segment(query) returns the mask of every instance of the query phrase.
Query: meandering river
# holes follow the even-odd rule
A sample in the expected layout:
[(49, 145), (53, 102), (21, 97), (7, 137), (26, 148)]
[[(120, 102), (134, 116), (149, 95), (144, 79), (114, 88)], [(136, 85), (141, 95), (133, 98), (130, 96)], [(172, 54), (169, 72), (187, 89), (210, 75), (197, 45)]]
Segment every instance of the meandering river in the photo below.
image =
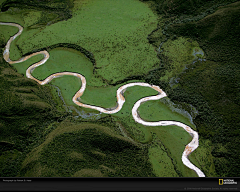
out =
[(42, 60), (30, 66), (26, 71), (26, 76), (31, 79), (32, 79), (42, 85), (49, 83), (52, 79), (66, 75), (76, 76), (81, 79), (82, 83), (81, 88), (77, 91), (72, 100), (76, 105), (87, 108), (94, 109), (107, 114), (112, 114), (116, 113), (121, 110), (125, 100), (123, 93), (128, 87), (136, 86), (140, 86), (149, 87), (157, 91), (158, 95), (146, 97), (139, 100), (135, 103), (132, 109), (132, 115), (135, 121), (143, 125), (148, 126), (166, 126), (173, 125), (181, 127), (191, 135), (193, 139), (186, 147), (182, 155), (182, 160), (183, 164), (196, 172), (199, 177), (205, 177), (204, 173), (200, 169), (194, 165), (189, 161), (188, 157), (199, 145), (199, 140), (198, 133), (190, 128), (190, 127), (180, 122), (174, 121), (169, 121), (147, 122), (145, 121), (139, 116), (137, 111), (141, 103), (152, 100), (157, 100), (167, 96), (165, 92), (158, 86), (145, 83), (138, 82), (134, 83), (129, 83), (122, 86), (117, 90), (117, 106), (113, 109), (106, 109), (101, 107), (85, 104), (78, 101), (79, 98), (83, 95), (86, 88), (86, 80), (84, 76), (78, 73), (70, 72), (65, 72), (55, 73), (51, 75), (42, 81), (35, 78), (31, 75), (34, 69), (43, 64), (48, 60), (50, 56), (47, 51), (42, 51), (31, 54), (20, 59), (16, 61), (11, 61), (9, 57), (10, 55), (10, 47), (11, 43), (17, 36), (21, 35), (22, 31), (23, 31), (23, 27), (18, 24), (12, 23), (6, 23), (0, 22), (0, 25), (7, 25), (16, 27), (20, 30), (16, 34), (9, 39), (5, 47), (4, 51), (3, 56), (6, 62), (10, 64), (14, 64), (23, 62), (32, 57), (41, 53), (44, 57)]

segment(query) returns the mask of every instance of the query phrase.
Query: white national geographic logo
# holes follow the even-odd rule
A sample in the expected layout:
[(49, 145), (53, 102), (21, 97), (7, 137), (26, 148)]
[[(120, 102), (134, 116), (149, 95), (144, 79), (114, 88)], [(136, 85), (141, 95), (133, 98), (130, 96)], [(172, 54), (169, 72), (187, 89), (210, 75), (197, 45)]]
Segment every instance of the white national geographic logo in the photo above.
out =
[(237, 184), (236, 180), (235, 182), (234, 179), (219, 179), (219, 185), (232, 184)]

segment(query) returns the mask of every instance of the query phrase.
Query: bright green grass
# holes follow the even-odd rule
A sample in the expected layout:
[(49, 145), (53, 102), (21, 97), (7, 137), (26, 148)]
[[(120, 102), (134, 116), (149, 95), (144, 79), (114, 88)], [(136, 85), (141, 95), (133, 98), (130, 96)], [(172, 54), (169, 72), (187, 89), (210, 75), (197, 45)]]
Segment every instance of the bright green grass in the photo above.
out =
[[(141, 125), (135, 122), (132, 117), (131, 109), (126, 113), (124, 118), (120, 118), (122, 122), (126, 123), (127, 125), (126, 129), (132, 136), (136, 141), (143, 143), (147, 143), (152, 141), (152, 133), (156, 133), (156, 137), (161, 140), (165, 147), (170, 151), (169, 155), (173, 158), (175, 162), (179, 172), (181, 172), (183, 176), (196, 176), (195, 172), (184, 166), (181, 160), (182, 154), (184, 150), (186, 145), (193, 139), (183, 128), (176, 126), (167, 126), (149, 127)], [(155, 121), (168, 120), (179, 121), (191, 126), (192, 128), (196, 127), (190, 123), (189, 120), (179, 113), (172, 112), (168, 105), (163, 103), (161, 101), (149, 101), (142, 104), (139, 109), (139, 113), (142, 118), (147, 121)], [(155, 146), (149, 149), (149, 159), (157, 176), (166, 176), (166, 170), (170, 169), (171, 176), (177, 176), (172, 166), (172, 162), (169, 161), (169, 157), (166, 156), (166, 153), (160, 150), (158, 153), (152, 154), (160, 148)], [(195, 156), (191, 156), (195, 164)], [(196, 166), (200, 166), (196, 162)], [(157, 143), (154, 140), (153, 143)]]
[(171, 160), (167, 153), (161, 144), (161, 143), (154, 140), (156, 142), (148, 149), (149, 161), (151, 162), (153, 171), (156, 176), (161, 177), (170, 177), (168, 176), (174, 177), (178, 177), (178, 175), (174, 169), (174, 165), (173, 165)]
[[(138, 100), (144, 97), (156, 95), (159, 93), (153, 89), (148, 87), (134, 86), (135, 87), (130, 87), (124, 92), (125, 102), (122, 108), (118, 113), (114, 114), (114, 116), (120, 117), (124, 117), (128, 116), (132, 114), (131, 112), (134, 105)], [(135, 80), (134, 82), (136, 82)]]
[(189, 156), (189, 160), (194, 164), (196, 165), (200, 165), (199, 167), (204, 173), (207, 177), (216, 177), (217, 175), (215, 169), (214, 162), (214, 158), (211, 153), (213, 148), (210, 140), (202, 140), (200, 137), (199, 143), (199, 147)]
[[(184, 150), (186, 145), (193, 139), (183, 128), (176, 126), (160, 126), (158, 127), (147, 127), (146, 129), (151, 132), (156, 134), (157, 138), (161, 140), (165, 147), (169, 150), (169, 154), (174, 160), (179, 171), (185, 176), (196, 176), (195, 172), (191, 171), (190, 169), (183, 165), (181, 158)], [(186, 124), (190, 126), (194, 129), (195, 127), (189, 120), (181, 114), (176, 112), (173, 112), (168, 105), (162, 102), (165, 98), (155, 101), (149, 101), (142, 104), (139, 108), (139, 113), (140, 117), (147, 121), (155, 121), (168, 120), (179, 121)], [(161, 171), (167, 171), (164, 169), (168, 169), (172, 168), (172, 165), (168, 163), (166, 154), (160, 151), (157, 154), (153, 155), (151, 151), (156, 151), (159, 147), (154, 147), (156, 148), (149, 149), (150, 156), (150, 160), (157, 175), (161, 175), (162, 176), (166, 174)], [(195, 160), (195, 156), (191, 156), (194, 161), (194, 164), (199, 167), (199, 164)], [(171, 169), (172, 174), (175, 175), (174, 171)], [(164, 159), (160, 161), (161, 157)]]
[[(68, 105), (75, 105), (72, 100), (72, 98), (79, 89), (80, 89), (81, 85), (81, 80), (79, 78), (72, 76), (61, 76), (63, 77), (56, 78), (52, 80), (52, 84), (57, 86), (61, 90), (61, 94), (64, 99), (65, 103)], [(72, 83), (69, 83), (70, 82)]]
[[(11, 36), (12, 36), (18, 32), (18, 28), (16, 27), (4, 25), (0, 25), (0, 37), (2, 37), (3, 38), (5, 43), (7, 44), (7, 42)], [(20, 59), (22, 55), (21, 54), (17, 47), (15, 46), (16, 42), (19, 38), (18, 36), (16, 39), (16, 40), (11, 43), (10, 52), (10, 59), (14, 61), (15, 60), (16, 60)], [(1, 19), (0, 21), (2, 21)]]
[[(102, 87), (98, 88), (92, 87), (87, 85), (87, 86), (83, 95), (80, 99), (80, 103), (81, 102), (85, 104), (93, 105), (102, 107), (107, 108), (115, 107), (116, 105), (117, 100), (115, 96), (116, 95), (116, 91), (119, 87)], [(73, 76), (63, 76), (52, 80), (52, 83), (60, 88), (62, 96), (63, 96), (64, 100), (67, 105), (73, 105), (77, 108), (83, 108), (78, 106), (72, 102), (72, 98), (79, 89), (80, 89), (81, 85), (81, 81), (80, 79)], [(91, 111), (98, 112), (95, 110), (89, 110)]]
[[(61, 48), (57, 48), (55, 49), (50, 51), (50, 57), (46, 63), (45, 64), (38, 67), (34, 70), (33, 75), (35, 77), (42, 80), (54, 73), (67, 71), (68, 72), (74, 72), (82, 74), (87, 79), (91, 79), (91, 78), (93, 74), (93, 66), (91, 62), (81, 53), (72, 49)], [(70, 83), (72, 82), (67, 82)]]
[[(72, 49), (62, 48), (57, 48), (50, 51), (50, 57), (46, 63), (38, 67), (33, 71), (32, 75), (39, 80), (43, 80), (49, 76), (54, 73), (67, 71), (70, 72), (76, 72), (82, 74), (87, 80), (88, 78), (87, 84), (91, 84), (91, 79), (96, 80), (93, 76), (93, 64), (81, 53)], [(66, 76), (68, 77), (63, 76), (53, 80), (52, 81), (53, 84), (59, 87), (62, 92), (63, 97), (67, 105), (73, 105), (72, 98), (76, 92), (80, 89), (81, 85), (81, 80), (75, 77), (71, 76)], [(37, 55), (22, 63), (15, 64), (14, 67), (21, 73), (25, 74), (26, 69), (31, 65), (44, 57), (41, 55)]]
[[(88, 86), (87, 87), (83, 95), (80, 100), (84, 103), (99, 106), (105, 108), (112, 108), (116, 106), (117, 105), (117, 101), (116, 94), (118, 88), (125, 84), (133, 82), (139, 82), (137, 81), (128, 81), (128, 82), (116, 86), (100, 87), (99, 88)], [(135, 87), (126, 88), (128, 89), (124, 92), (125, 102), (122, 108), (118, 113), (114, 114), (113, 115), (117, 117), (124, 117), (129, 116), (130, 113), (131, 115), (131, 110), (135, 102), (141, 98), (152, 95), (156, 95), (157, 93), (156, 91), (150, 88), (138, 86), (133, 86)]]
[[(121, 84), (116, 86), (100, 87), (96, 87), (88, 86), (88, 80), (87, 82), (87, 86), (80, 100), (82, 103), (101, 107), (106, 108), (114, 108), (117, 104), (117, 100), (116, 95), (117, 89), (123, 85), (123, 84)], [(156, 91), (150, 88), (137, 86), (135, 86), (127, 89), (124, 94), (125, 100), (126, 100), (123, 106), (123, 107), (118, 113), (114, 114), (114, 116), (119, 117), (125, 117), (130, 115), (131, 117), (131, 110), (135, 102), (141, 98), (152, 95), (156, 95), (157, 93)], [(69, 76), (63, 76), (52, 80), (52, 83), (60, 88), (62, 95), (64, 99), (67, 104), (72, 105), (72, 104), (76, 106), (72, 101), (72, 98), (76, 92), (80, 89), (81, 85), (81, 80), (75, 77)], [(127, 81), (129, 82), (123, 83), (126, 84), (132, 82), (138, 82), (136, 81)]]
[[(191, 177), (195, 177), (197, 176), (195, 172), (185, 166), (182, 162), (181, 158), (186, 145), (193, 139), (183, 128), (176, 126), (158, 126), (156, 127), (144, 126), (135, 122), (130, 115), (123, 118), (118, 118), (122, 123), (127, 132), (135, 141), (143, 144), (152, 142), (154, 144), (149, 149), (149, 160), (151, 163), (155, 174), (160, 177), (167, 176), (177, 176), (175, 171), (173, 169), (173, 165), (170, 157), (172, 158), (176, 168), (178, 172), (180, 172), (182, 176)], [(196, 159), (195, 155), (191, 155), (191, 160), (195, 165), (201, 169), (200, 165)], [(203, 148), (200, 156), (207, 156), (209, 153)], [(168, 152), (166, 153), (164, 149), (158, 147), (162, 145), (162, 143)], [(161, 143), (155, 141), (154, 137), (161, 141)], [(196, 150), (195, 154), (198, 154), (199, 150)], [(169, 174), (167, 174), (167, 170), (169, 170)], [(155, 136), (152, 134), (156, 134)]]
[[(193, 139), (183, 128), (175, 126), (169, 126), (149, 127), (141, 125), (135, 122), (132, 117), (131, 111), (133, 106), (136, 101), (143, 97), (152, 95), (156, 95), (156, 91), (149, 88), (136, 86), (128, 89), (124, 94), (126, 101), (121, 111), (112, 115), (119, 118), (127, 126), (125, 127), (132, 137), (137, 141), (143, 143), (149, 143), (152, 139), (152, 133), (156, 133), (157, 138), (161, 140), (165, 147), (170, 151), (170, 155), (174, 160), (178, 169), (182, 174), (184, 176), (196, 176), (195, 172), (184, 166), (181, 160), (182, 154), (184, 150), (186, 145)], [(162, 102), (163, 99), (155, 101), (149, 101), (142, 104), (139, 108), (139, 113), (142, 118), (147, 121), (155, 121), (168, 120), (179, 121), (191, 126), (194, 130), (195, 126), (189, 122), (189, 120), (181, 114), (176, 112), (173, 112), (168, 105)], [(149, 159), (157, 176), (166, 176), (168, 168), (171, 176), (176, 176), (172, 163), (166, 155), (166, 153), (160, 150), (158, 154), (154, 152), (160, 148), (155, 146), (149, 149)], [(193, 156), (192, 159), (196, 159)], [(200, 164), (196, 164), (197, 166)]]
[(183, 176), (188, 177), (196, 177), (197, 175), (196, 173), (187, 167), (182, 163), (181, 157), (186, 145), (192, 140), (192, 138), (183, 128), (176, 126), (162, 126), (160, 127), (151, 127), (147, 128), (152, 131), (150, 132), (156, 133), (157, 136), (167, 149), (169, 153), (169, 154), (175, 163), (178, 170), (179, 171), (181, 172)]
[(151, 134), (148, 130), (147, 127), (135, 122), (132, 116), (132, 109), (135, 103), (140, 99), (144, 97), (155, 95), (157, 94), (157, 91), (156, 91), (151, 88), (138, 86), (133, 86), (135, 87), (130, 87), (124, 92), (125, 102), (122, 108), (118, 113), (112, 115), (118, 119), (122, 119), (120, 120), (125, 123), (124, 124), (128, 125), (128, 128), (126, 128), (133, 136), (133, 138), (139, 142), (144, 143), (150, 142), (152, 137), (151, 138)]
[[(130, 75), (143, 74), (156, 66), (159, 62), (153, 47), (147, 42), (147, 35), (157, 26), (157, 17), (145, 4), (135, 0), (130, 1), (126, 0), (119, 1), (115, 0), (104, 0), (100, 1), (90, 1), (84, 6), (82, 8), (78, 1), (75, 2), (75, 7), (73, 13), (73, 17), (67, 21), (63, 21), (47, 26), (38, 33), (32, 33), (30, 29), (24, 32), (23, 37), (19, 39), (18, 44), (22, 49), (24, 54), (34, 49), (44, 47), (58, 43), (72, 43), (77, 44), (92, 52), (94, 55), (97, 62), (97, 67), (102, 67), (96, 71), (107, 80), (115, 82)], [(26, 18), (30, 18), (27, 14)]]
[[(8, 12), (9, 13), (3, 12), (0, 14), (0, 21), (3, 22), (10, 22), (17, 23), (23, 26), (24, 25), (24, 21), (23, 21), (21, 13), (15, 8), (10, 8)], [(3, 28), (2, 30), (1, 28), (1, 33), (5, 34), (7, 38), (8, 39), (12, 32), (13, 32), (13, 33), (18, 31), (19, 30), (15, 27), (10, 27), (9, 25), (9, 29), (4, 29), (6, 30), (5, 32)], [(11, 30), (15, 30), (16, 31), (11, 31)], [(2, 25), (1, 26), (2, 28)], [(13, 29), (10, 29), (11, 28)]]
[[(153, 49), (146, 39), (147, 35), (156, 26), (156, 17), (146, 5), (137, 1), (103, 1), (91, 1), (82, 7), (82, 2), (75, 1), (74, 17), (67, 21), (64, 21), (48, 26), (41, 30), (31, 29), (25, 28), (21, 36), (14, 41), (11, 47), (11, 52), (10, 56), (12, 60), (18, 59), (22, 56), (14, 45), (15, 41), (23, 51), (25, 53), (37, 48), (44, 47), (57, 43), (69, 42), (70, 43), (76, 43), (80, 45), (94, 53), (97, 62), (97, 66), (104, 67), (96, 71), (106, 79), (110, 76), (117, 74), (118, 78), (114, 78), (114, 82), (130, 75), (141, 74), (149, 69), (148, 65), (154, 66), (158, 61)], [(69, 53), (69, 51), (64, 52), (53, 50), (50, 53), (50, 59), (43, 65), (37, 68), (32, 74), (37, 78), (44, 79), (50, 74), (63, 71), (71, 71), (83, 74), (87, 80), (87, 85), (100, 86), (104, 85), (95, 77), (91, 77), (90, 73), (85, 71), (91, 68), (87, 60)], [(22, 15), (24, 22), (19, 22), (22, 26), (26, 27), (36, 22), (39, 17), (39, 12), (28, 11)], [(25, 74), (25, 70), (33, 63), (41, 59), (43, 56), (36, 56), (23, 63), (14, 65), (20, 73)], [(71, 98), (78, 89), (75, 81), (71, 82), (67, 82), (73, 87), (74, 92), (70, 91), (67, 94), (63, 93), (68, 104), (72, 103)], [(108, 107), (113, 107), (116, 102), (114, 98), (102, 103), (96, 102), (97, 105)], [(87, 104), (89, 99), (83, 99), (95, 97), (91, 92), (86, 90), (82, 98)], [(17, 28), (8, 26), (5, 30), (15, 30), (11, 35), (17, 32)], [(105, 90), (99, 89), (97, 91), (101, 96), (99, 100), (101, 100), (102, 94)], [(63, 84), (67, 84), (60, 77), (58, 85)], [(117, 88), (110, 92), (115, 97)], [(12, 15), (9, 21), (13, 22)], [(95, 12), (94, 15), (89, 9)], [(6, 39), (10, 38), (7, 34)], [(105, 95), (105, 98), (109, 96)]]
[(116, 92), (117, 90), (120, 86), (101, 87), (98, 88), (94, 87), (87, 86), (87, 87), (83, 95), (80, 100), (84, 103), (87, 104), (93, 105), (105, 108), (111, 108), (116, 106), (117, 104)]
[(168, 104), (163, 103), (163, 100), (167, 99), (165, 98), (160, 99), (162, 100), (149, 101), (142, 103), (138, 110), (139, 112), (140, 117), (146, 121), (154, 121), (167, 120), (178, 121), (188, 125), (193, 128), (196, 127), (191, 123), (189, 121), (189, 119), (188, 119), (181, 114), (177, 112), (173, 112)]
[[(91, 79), (91, 78), (93, 74), (93, 66), (91, 62), (81, 53), (72, 49), (61, 48), (57, 48), (55, 49), (54, 49), (49, 52), (50, 56), (46, 63), (36, 68), (35, 69), (32, 74), (34, 77), (40, 80), (43, 80), (49, 76), (54, 73), (63, 72), (67, 71), (68, 72), (74, 72), (82, 74), (87, 79)], [(33, 57), (22, 63), (15, 64), (14, 67), (21, 73), (25, 73), (27, 68), (34, 63), (39, 60), (43, 58), (43, 56), (42, 55), (38, 55)], [(72, 82), (67, 82), (70, 83)]]
[[(10, 56), (11, 60), (16, 60), (22, 57), (22, 55), (19, 50), (16, 46), (17, 43), (18, 45), (18, 41), (21, 37), (21, 41), (24, 41), (35, 34), (41, 30), (39, 29), (32, 29), (28, 31), (27, 28), (27, 27), (33, 23), (37, 22), (39, 18), (39, 16), (41, 12), (37, 11), (33, 11), (25, 9), (21, 10), (17, 8), (9, 8), (9, 10), (0, 14), (0, 22), (16, 23), (21, 25), (24, 29), (24, 32), (19, 36), (11, 43), (10, 54), (11, 52)], [(0, 35), (3, 35), (6, 43), (9, 39), (9, 38), (18, 32), (18, 27), (0, 25)], [(27, 34), (25, 33), (27, 30), (28, 32)]]

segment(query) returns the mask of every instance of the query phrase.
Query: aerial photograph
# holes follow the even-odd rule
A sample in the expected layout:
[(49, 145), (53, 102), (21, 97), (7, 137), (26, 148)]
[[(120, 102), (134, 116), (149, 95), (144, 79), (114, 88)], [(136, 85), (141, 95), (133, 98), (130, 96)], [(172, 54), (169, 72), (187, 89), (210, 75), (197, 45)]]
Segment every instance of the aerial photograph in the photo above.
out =
[(148, 177), (240, 177), (240, 171), (240, 1), (234, 0), (0, 0), (0, 177)]

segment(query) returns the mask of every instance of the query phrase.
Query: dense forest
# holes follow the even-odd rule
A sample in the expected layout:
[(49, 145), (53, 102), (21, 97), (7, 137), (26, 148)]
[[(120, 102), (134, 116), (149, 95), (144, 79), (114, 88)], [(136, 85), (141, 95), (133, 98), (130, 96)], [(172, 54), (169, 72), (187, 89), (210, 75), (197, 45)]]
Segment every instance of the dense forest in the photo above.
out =
[[(154, 5), (158, 14), (163, 16), (166, 20), (161, 29), (164, 34), (164, 42), (167, 39), (175, 39), (179, 37), (184, 37), (196, 40), (204, 51), (206, 57), (204, 61), (199, 61), (188, 65), (184, 71), (174, 77), (178, 82), (174, 88), (167, 82), (158, 82), (163, 85), (172, 100), (191, 104), (196, 107), (199, 113), (194, 120), (200, 136), (211, 140), (213, 144), (213, 148), (212, 152), (217, 172), (219, 176), (239, 176), (240, 164), (240, 157), (238, 153), (239, 149), (240, 119), (239, 115), (240, 109), (240, 96), (239, 92), (240, 86), (240, 51), (240, 47), (239, 43), (240, 39), (240, 25), (239, 21), (240, 13), (240, 2), (224, 0), (220, 1), (209, 1), (199, 0), (183, 1), (179, 0), (167, 1), (156, 0)], [(172, 62), (160, 52), (158, 56), (162, 59), (165, 70)], [(156, 35), (152, 34), (149, 38), (151, 43), (155, 43), (158, 39)], [(164, 73), (162, 69), (155, 73), (157, 79)]]

